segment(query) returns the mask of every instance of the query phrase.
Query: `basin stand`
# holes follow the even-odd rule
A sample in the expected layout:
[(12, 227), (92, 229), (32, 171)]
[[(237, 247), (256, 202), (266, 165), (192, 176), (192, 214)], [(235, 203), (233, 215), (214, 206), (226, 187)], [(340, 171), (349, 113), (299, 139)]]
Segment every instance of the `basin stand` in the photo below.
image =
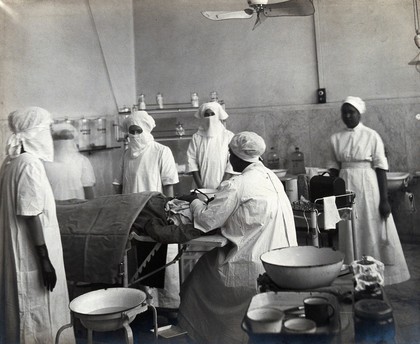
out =
[[(126, 315), (126, 319), (123, 323), (125, 334), (125, 340), (127, 344), (134, 344), (133, 337), (133, 333), (131, 328), (129, 325), (129, 316)], [(154, 337), (154, 342), (157, 343), (158, 333), (157, 312), (156, 308), (152, 305), (147, 305), (148, 308), (152, 310), (153, 315)], [(71, 322), (68, 324), (62, 326), (57, 332), (55, 340), (55, 344), (59, 344), (59, 338), (62, 332), (66, 329), (73, 327), (73, 323), (74, 319), (73, 312), (71, 315)], [(87, 344), (93, 344), (93, 330), (87, 328), (88, 335)]]

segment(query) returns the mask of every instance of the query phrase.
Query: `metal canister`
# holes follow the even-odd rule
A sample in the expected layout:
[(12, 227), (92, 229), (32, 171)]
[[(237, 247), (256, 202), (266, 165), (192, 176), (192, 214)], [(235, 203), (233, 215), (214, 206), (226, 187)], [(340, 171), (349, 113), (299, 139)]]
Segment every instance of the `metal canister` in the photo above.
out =
[(395, 327), (392, 309), (388, 303), (382, 300), (374, 299), (364, 299), (356, 302), (354, 306), (354, 316), (355, 338), (356, 343), (389, 343), (387, 344), (395, 343)]
[(79, 130), (78, 145), (80, 150), (84, 150), (92, 148), (91, 147), (91, 122), (89, 119), (83, 118), (79, 120)]
[(105, 147), (106, 145), (106, 119), (104, 118), (96, 118), (94, 122), (94, 134), (92, 137), (93, 141), (92, 141), (91, 145), (97, 147)]
[(160, 110), (161, 109), (163, 108), (163, 95), (160, 93), (159, 92), (156, 96), (156, 102)]

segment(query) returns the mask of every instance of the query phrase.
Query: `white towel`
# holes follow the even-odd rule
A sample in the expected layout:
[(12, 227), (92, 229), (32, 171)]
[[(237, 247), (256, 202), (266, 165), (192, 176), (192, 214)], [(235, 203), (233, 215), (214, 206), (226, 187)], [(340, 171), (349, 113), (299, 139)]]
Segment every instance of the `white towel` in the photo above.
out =
[(336, 198), (335, 196), (331, 196), (327, 197), (323, 197), (324, 212), (324, 229), (328, 230), (331, 229), (336, 228), (336, 223), (340, 221), (341, 219), (335, 202)]

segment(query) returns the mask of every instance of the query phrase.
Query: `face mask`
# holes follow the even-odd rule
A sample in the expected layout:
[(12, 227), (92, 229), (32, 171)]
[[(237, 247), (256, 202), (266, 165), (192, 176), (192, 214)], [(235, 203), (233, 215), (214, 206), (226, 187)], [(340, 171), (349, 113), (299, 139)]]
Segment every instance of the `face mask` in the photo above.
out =
[(129, 134), (129, 147), (131, 150), (131, 157), (134, 158), (138, 157), (141, 153), (148, 145), (152, 140), (153, 142), (153, 136), (149, 133), (144, 132), (140, 134)]

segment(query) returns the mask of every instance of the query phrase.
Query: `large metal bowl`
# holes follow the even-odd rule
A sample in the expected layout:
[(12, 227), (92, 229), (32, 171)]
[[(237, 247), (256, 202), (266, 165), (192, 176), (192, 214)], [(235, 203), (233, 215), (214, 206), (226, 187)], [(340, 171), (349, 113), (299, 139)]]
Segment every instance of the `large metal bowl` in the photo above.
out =
[(89, 292), (78, 297), (71, 301), (69, 307), (76, 317), (80, 319), (81, 323), (88, 329), (99, 332), (116, 330), (131, 322), (138, 314), (146, 310), (147, 306), (145, 302), (146, 298), (146, 294), (140, 290), (129, 288), (110, 288)]
[(329, 248), (319, 248), (311, 246), (299, 246), (276, 249), (267, 252), (261, 255), (261, 260), (268, 275), (278, 287), (288, 289), (297, 289), (301, 290), (329, 286), (339, 274), (344, 260), (344, 254)]

